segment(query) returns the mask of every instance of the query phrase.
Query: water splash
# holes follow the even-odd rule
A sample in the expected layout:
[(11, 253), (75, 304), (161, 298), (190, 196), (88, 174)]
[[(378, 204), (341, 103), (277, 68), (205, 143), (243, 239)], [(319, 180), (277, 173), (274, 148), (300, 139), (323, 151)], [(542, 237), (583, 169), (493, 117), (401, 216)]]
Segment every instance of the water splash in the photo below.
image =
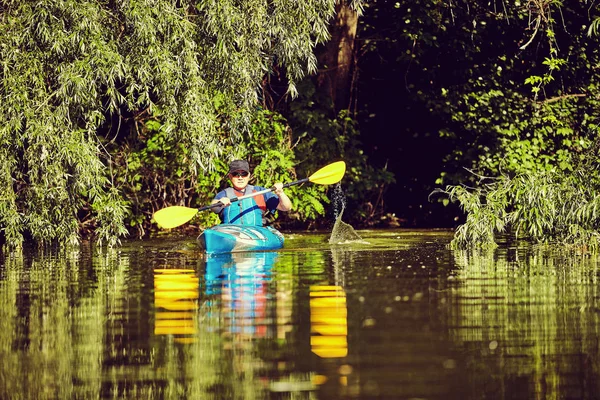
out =
[(343, 212), (345, 208), (346, 204), (346, 197), (343, 191), (340, 183), (335, 184), (333, 187), (331, 198), (333, 208), (334, 218), (337, 221)]
[(332, 201), (335, 221), (329, 241), (330, 244), (340, 244), (357, 241), (362, 241), (362, 237), (357, 233), (351, 225), (342, 221), (343, 212), (344, 212), (346, 204), (346, 198), (339, 183), (333, 188)]

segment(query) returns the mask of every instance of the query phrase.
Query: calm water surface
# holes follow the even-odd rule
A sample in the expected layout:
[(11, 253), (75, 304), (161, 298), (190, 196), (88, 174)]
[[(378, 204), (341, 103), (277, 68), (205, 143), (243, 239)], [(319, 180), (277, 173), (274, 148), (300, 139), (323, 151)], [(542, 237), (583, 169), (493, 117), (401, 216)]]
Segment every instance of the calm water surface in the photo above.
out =
[(161, 399), (592, 399), (600, 397), (598, 257), (506, 246), (487, 253), (449, 251), (450, 231), (358, 231), (364, 241), (330, 246), (328, 234), (286, 234), (286, 248), (277, 252), (251, 253), (205, 258), (194, 246), (194, 240), (173, 238), (149, 241), (132, 241), (117, 249), (100, 251), (88, 248), (60, 253), (27, 251), (0, 255), (0, 399), (93, 399), (102, 398)]

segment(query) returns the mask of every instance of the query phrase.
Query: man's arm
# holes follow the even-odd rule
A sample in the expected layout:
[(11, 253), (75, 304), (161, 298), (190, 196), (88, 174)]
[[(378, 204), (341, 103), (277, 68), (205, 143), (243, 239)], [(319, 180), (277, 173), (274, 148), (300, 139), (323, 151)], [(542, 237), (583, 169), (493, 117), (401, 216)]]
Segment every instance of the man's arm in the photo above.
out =
[(291, 210), (292, 206), (292, 203), (290, 199), (285, 193), (283, 190), (283, 184), (281, 183), (277, 183), (273, 185), (275, 189), (274, 192), (279, 198), (279, 203), (277, 207), (278, 210), (283, 211), (287, 211)]

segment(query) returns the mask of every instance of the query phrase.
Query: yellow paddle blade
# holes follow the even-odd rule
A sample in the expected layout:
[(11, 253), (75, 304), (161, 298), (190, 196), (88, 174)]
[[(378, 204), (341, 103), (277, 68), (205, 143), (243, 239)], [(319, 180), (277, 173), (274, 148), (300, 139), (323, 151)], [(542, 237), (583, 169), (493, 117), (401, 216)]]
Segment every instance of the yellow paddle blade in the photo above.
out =
[(346, 169), (346, 165), (344, 161), (339, 161), (328, 165), (322, 168), (310, 176), (308, 180), (313, 183), (326, 185), (338, 183), (343, 177)]
[(187, 222), (191, 220), (197, 213), (198, 209), (194, 208), (190, 208), (181, 206), (171, 206), (157, 211), (153, 214), (153, 218), (156, 223), (161, 227), (167, 229), (173, 228), (182, 225)]

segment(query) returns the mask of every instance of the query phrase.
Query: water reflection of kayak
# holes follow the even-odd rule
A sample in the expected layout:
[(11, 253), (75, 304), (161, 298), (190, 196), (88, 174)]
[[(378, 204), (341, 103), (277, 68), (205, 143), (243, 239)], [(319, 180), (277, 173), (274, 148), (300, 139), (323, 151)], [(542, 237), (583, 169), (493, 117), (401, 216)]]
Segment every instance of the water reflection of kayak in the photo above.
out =
[(271, 270), (278, 255), (274, 252), (249, 252), (245, 253), (240, 253), (220, 254), (215, 256), (207, 257), (204, 261), (206, 290), (207, 294), (214, 294), (219, 293), (224, 286), (236, 285), (241, 282), (250, 285), (270, 279)]
[(284, 241), (283, 235), (278, 231), (271, 227), (266, 227), (231, 224), (221, 224), (204, 230), (197, 239), (199, 246), (209, 254), (216, 254), (245, 251), (252, 251), (275, 250), (283, 247)]
[(272, 335), (272, 328), (268, 313), (269, 303), (268, 286), (271, 279), (271, 271), (278, 254), (274, 252), (248, 252), (244, 253), (236, 253), (222, 254), (205, 258), (205, 294), (220, 301), (225, 331), (238, 337), (263, 337)]

